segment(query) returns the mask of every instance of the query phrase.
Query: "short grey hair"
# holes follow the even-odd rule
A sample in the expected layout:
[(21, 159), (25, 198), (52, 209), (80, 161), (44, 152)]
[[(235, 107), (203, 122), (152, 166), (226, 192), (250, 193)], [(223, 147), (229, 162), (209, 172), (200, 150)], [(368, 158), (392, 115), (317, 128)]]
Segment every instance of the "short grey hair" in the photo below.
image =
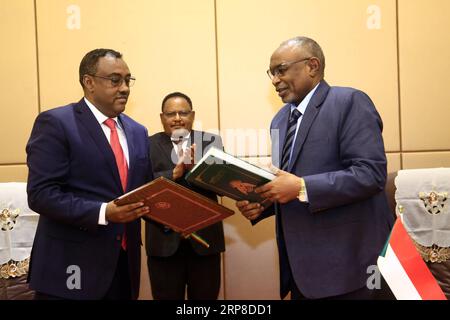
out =
[(293, 47), (299, 47), (307, 51), (310, 55), (318, 58), (320, 62), (320, 71), (322, 75), (324, 75), (325, 63), (325, 57), (321, 48), (319, 44), (314, 40), (310, 38), (302, 36), (298, 36), (284, 41), (280, 44), (280, 47), (288, 46)]

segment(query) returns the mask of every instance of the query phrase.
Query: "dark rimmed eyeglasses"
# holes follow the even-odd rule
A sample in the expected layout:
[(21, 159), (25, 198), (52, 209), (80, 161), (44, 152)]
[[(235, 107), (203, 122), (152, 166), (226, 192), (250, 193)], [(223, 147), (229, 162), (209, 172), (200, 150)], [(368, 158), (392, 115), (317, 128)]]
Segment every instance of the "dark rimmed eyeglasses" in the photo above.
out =
[(305, 58), (293, 61), (286, 62), (282, 63), (274, 68), (272, 69), (274, 70), (268, 69), (266, 72), (270, 79), (273, 80), (274, 77), (279, 77), (277, 78), (284, 76), (288, 69), (294, 64), (301, 62), (310, 60), (313, 57), (307, 57), (309, 58)]
[(166, 116), (168, 118), (175, 118), (177, 114), (178, 114), (180, 118), (186, 118), (194, 111), (190, 110), (192, 111), (181, 111), (167, 112), (163, 112), (164, 116)]
[(91, 76), (103, 79), (109, 80), (111, 84), (112, 87), (120, 87), (123, 83), (124, 82), (128, 87), (132, 87), (134, 84), (136, 79), (133, 77), (126, 77), (124, 78), (120, 76), (111, 76), (109, 77), (90, 74)]

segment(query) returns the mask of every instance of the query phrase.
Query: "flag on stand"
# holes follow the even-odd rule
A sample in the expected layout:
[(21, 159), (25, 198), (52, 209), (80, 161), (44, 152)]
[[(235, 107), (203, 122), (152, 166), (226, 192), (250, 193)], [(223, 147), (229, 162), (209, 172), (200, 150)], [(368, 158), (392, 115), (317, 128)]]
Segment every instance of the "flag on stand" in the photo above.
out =
[(442, 290), (420, 255), (402, 223), (399, 217), (395, 223), (390, 236), (377, 262), (379, 269), (397, 300), (447, 300)]

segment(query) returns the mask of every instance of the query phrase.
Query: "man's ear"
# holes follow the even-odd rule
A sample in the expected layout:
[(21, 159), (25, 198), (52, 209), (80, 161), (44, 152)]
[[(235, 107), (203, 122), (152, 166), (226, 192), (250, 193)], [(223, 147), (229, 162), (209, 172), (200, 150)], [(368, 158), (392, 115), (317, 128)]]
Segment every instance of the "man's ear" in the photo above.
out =
[(308, 62), (309, 67), (310, 71), (310, 75), (313, 77), (314, 77), (320, 73), (320, 67), (321, 63), (319, 59), (315, 57), (311, 57)]
[(82, 79), (84, 87), (90, 92), (93, 92), (93, 89), (94, 85), (92, 77), (88, 76), (90, 75), (85, 74)]

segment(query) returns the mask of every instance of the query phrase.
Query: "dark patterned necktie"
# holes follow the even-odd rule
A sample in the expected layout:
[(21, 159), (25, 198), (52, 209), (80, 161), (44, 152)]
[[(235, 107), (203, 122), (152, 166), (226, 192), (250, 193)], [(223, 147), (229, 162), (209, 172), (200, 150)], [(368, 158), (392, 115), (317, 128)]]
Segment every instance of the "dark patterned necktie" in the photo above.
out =
[(288, 127), (282, 153), (281, 170), (287, 171), (288, 168), (290, 155), (293, 141), (296, 130), (297, 122), (300, 117), (302, 114), (298, 109), (294, 109), (291, 113), (289, 118)]

